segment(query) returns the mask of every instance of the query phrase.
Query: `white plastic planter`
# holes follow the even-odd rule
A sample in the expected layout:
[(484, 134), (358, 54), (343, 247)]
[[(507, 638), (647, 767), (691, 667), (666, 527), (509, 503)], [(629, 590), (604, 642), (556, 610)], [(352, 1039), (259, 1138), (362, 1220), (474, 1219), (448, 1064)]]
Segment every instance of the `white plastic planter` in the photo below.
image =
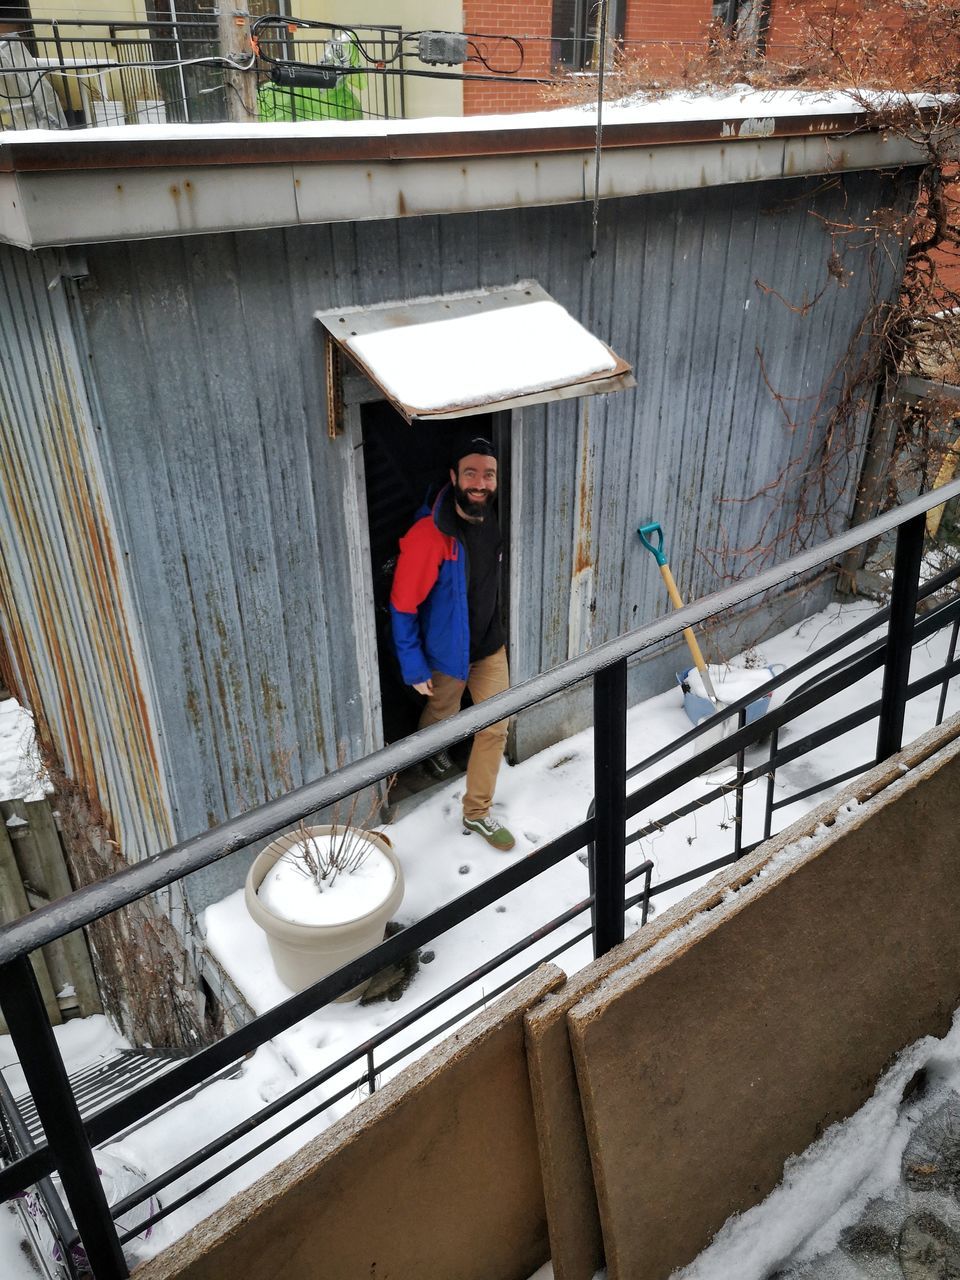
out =
[[(247, 875), (245, 885), (245, 903), (251, 918), (265, 931), (277, 975), (293, 992), (298, 992), (368, 951), (383, 940), (386, 925), (401, 903), (404, 892), (402, 868), (387, 838), (379, 834), (363, 831), (364, 837), (388, 859), (394, 870), (393, 883), (385, 898), (357, 917), (337, 924), (309, 925), (294, 923), (269, 910), (257, 894), (260, 884), (273, 866), (291, 846), (290, 836), (281, 837), (266, 847), (256, 858)], [(331, 825), (307, 827), (308, 834), (320, 839), (331, 834)], [(340, 999), (356, 998), (363, 990), (362, 985)]]

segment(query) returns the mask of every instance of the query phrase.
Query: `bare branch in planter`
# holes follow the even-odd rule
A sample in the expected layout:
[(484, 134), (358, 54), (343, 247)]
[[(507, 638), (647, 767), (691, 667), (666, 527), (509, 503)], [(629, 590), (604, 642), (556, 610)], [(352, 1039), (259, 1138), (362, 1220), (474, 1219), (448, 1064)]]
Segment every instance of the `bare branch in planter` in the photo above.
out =
[[(278, 838), (276, 844), (281, 847), (281, 857), (286, 857), (293, 867), (311, 881), (319, 892), (332, 888), (339, 875), (351, 875), (362, 867), (373, 847), (369, 837), (382, 834), (370, 825), (378, 813), (381, 802), (378, 793), (373, 793), (364, 811), (358, 816), (360, 792), (351, 797), (343, 817), (337, 805), (328, 832), (318, 836), (303, 819), (296, 829)], [(384, 795), (388, 794), (396, 779), (395, 774), (384, 782)]]

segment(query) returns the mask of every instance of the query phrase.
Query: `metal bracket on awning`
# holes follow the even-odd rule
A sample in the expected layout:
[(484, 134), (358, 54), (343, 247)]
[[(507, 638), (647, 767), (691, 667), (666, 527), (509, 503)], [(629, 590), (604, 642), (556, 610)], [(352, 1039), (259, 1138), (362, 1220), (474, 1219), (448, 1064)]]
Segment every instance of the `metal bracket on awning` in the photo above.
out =
[[(581, 325), (532, 280), (505, 287), (315, 313), (327, 334), (327, 349), (345, 354), (408, 422), (453, 419), (532, 404), (622, 390), (636, 385), (629, 364)], [(338, 430), (338, 374), (332, 354), (327, 355), (328, 424), (332, 435)]]
[(328, 437), (334, 438), (343, 432), (343, 396), (342, 371), (339, 346), (328, 331), (324, 338), (325, 383), (327, 410), (327, 421)]

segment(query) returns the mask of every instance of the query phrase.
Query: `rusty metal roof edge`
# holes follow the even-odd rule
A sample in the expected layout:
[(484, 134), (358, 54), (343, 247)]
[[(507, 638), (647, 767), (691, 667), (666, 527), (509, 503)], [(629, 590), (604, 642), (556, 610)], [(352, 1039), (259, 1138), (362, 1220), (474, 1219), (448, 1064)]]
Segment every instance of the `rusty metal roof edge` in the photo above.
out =
[[(82, 132), (40, 140), (7, 138), (0, 145), (0, 172), (30, 173), (98, 169), (155, 168), (224, 165), (264, 165), (425, 160), (592, 150), (595, 144), (595, 126), (589, 122), (580, 125), (505, 126), (501, 131), (490, 128), (383, 132), (368, 135), (342, 134), (279, 136), (273, 131), (263, 136), (224, 136), (152, 137), (134, 136), (84, 137)], [(845, 135), (882, 130), (865, 115), (834, 110), (797, 115), (771, 115), (761, 120), (735, 115), (725, 118), (678, 121), (605, 122), (601, 141), (605, 150), (710, 142), (724, 145), (766, 138)]]

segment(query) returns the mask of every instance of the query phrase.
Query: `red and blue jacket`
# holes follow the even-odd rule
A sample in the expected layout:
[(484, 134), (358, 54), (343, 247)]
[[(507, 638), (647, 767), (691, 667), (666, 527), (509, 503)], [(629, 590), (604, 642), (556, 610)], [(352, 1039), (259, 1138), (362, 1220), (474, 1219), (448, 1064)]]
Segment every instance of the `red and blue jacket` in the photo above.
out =
[(467, 593), (468, 571), (466, 550), (457, 536), (452, 485), (443, 486), (431, 506), (425, 505), (407, 534), (400, 541), (400, 551), (391, 591), (390, 606), (393, 640), (405, 684), (425, 683), (435, 671), (466, 681), (469, 671), (470, 638)]

